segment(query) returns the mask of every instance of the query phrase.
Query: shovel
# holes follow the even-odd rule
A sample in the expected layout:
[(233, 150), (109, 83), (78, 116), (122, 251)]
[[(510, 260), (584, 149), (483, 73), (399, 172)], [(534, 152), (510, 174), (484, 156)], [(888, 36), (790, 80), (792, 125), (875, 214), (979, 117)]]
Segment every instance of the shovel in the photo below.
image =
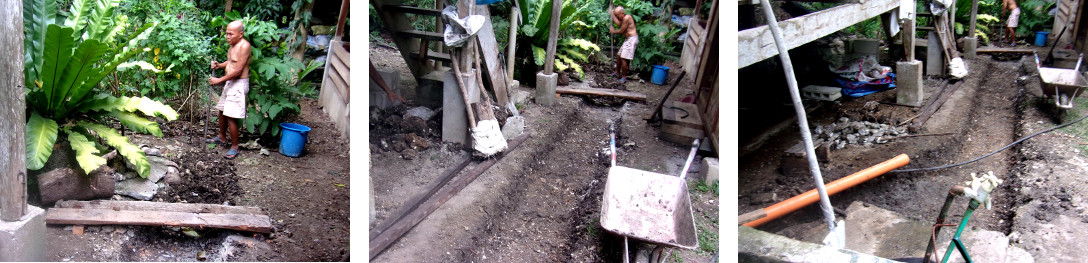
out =
[(472, 139), (473, 149), (476, 150), (476, 154), (485, 157), (490, 157), (504, 150), (507, 145), (505, 140), (502, 135), (501, 130), (490, 109), (489, 103), (485, 102), (486, 110), (478, 108), (477, 112), (484, 116), (474, 116), (472, 107), (475, 105), (470, 102), (465, 84), (461, 77), (462, 76), (458, 56), (451, 55), (451, 67), (453, 68), (457, 82), (461, 91), (466, 107)]

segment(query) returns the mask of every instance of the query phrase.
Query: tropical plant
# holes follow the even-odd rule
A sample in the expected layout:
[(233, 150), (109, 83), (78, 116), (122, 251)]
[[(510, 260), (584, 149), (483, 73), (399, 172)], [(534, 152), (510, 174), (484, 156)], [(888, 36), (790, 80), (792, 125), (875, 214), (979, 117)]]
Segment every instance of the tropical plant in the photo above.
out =
[[(991, 26), (995, 25), (999, 20), (998, 18), (992, 15), (986, 14), (976, 14), (976, 26), (975, 30), (976, 36), (983, 41), (979, 43), (986, 44), (990, 42), (989, 34)], [(956, 34), (959, 35), (966, 34), (965, 31), (967, 31), (964, 24), (960, 22), (955, 22), (955, 28)]]
[(1054, 7), (1055, 2), (1051, 2), (1042, 0), (1028, 0), (1020, 3), (1019, 7), (1021, 11), (1021, 14), (1019, 20), (1019, 24), (1015, 32), (1018, 37), (1034, 37), (1036, 31), (1042, 31), (1047, 26), (1053, 24), (1054, 17), (1047, 13)]
[[(146, 65), (146, 62), (127, 62), (130, 58), (146, 50), (139, 45), (155, 27), (154, 23), (145, 24), (134, 29), (128, 27), (125, 15), (115, 15), (113, 11), (118, 5), (118, 0), (74, 0), (70, 9), (70, 15), (59, 25), (56, 14), (56, 6), (50, 1), (24, 0), (24, 38), (26, 65), (25, 72), (27, 89), (26, 100), (30, 112), (26, 127), (26, 162), (29, 170), (41, 169), (51, 155), (58, 137), (68, 139), (81, 169), (88, 173), (104, 164), (96, 137), (109, 147), (115, 148), (144, 178), (149, 174), (150, 166), (143, 152), (112, 128), (102, 124), (115, 120), (128, 129), (161, 137), (162, 133), (156, 122), (149, 120), (144, 116), (157, 116), (173, 121), (178, 114), (168, 106), (144, 97), (115, 97), (96, 88), (101, 80), (118, 68)], [(119, 42), (114, 40), (126, 29), (133, 32)], [(64, 131), (64, 137), (57, 136)]]
[(282, 8), (283, 7), (279, 0), (250, 0), (245, 5), (242, 12), (259, 20), (273, 20), (277, 19)]
[[(534, 65), (544, 66), (549, 30), (552, 5), (550, 0), (519, 0), (520, 10), (525, 20), (519, 31), (521, 41), (525, 41), (527, 45), (523, 44), (517, 46), (531, 46)], [(561, 71), (571, 68), (576, 74), (572, 75), (579, 79), (584, 79), (585, 75), (584, 71), (578, 62), (588, 62), (587, 58), (595, 52), (600, 52), (600, 47), (585, 39), (573, 38), (560, 38), (557, 44), (554, 64), (557, 70)], [(581, 19), (589, 10), (591, 0), (580, 5), (574, 0), (565, 0), (562, 5), (560, 15), (560, 22), (558, 30), (560, 35), (573, 25), (587, 25)]]
[(183, 97), (183, 92), (202, 85), (205, 81), (201, 76), (208, 71), (208, 62), (210, 58), (206, 57), (210, 50), (210, 36), (205, 34), (203, 26), (205, 17), (203, 11), (196, 8), (191, 1), (181, 0), (170, 0), (166, 1), (139, 1), (122, 4), (121, 8), (127, 13), (134, 14), (133, 21), (159, 23), (144, 43), (153, 51), (136, 56), (141, 60), (150, 61), (152, 68), (164, 71), (136, 71), (125, 74), (111, 74), (106, 81), (121, 94), (136, 94), (157, 99), (162, 99)]

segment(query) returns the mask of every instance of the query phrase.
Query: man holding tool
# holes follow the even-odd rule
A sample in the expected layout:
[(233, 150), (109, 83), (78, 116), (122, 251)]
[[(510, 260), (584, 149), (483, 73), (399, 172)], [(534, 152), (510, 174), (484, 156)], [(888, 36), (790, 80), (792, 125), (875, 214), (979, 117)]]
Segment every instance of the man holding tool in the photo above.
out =
[(620, 28), (616, 30), (612, 24), (609, 31), (612, 34), (621, 34), (627, 37), (620, 48), (616, 62), (616, 73), (620, 79), (620, 83), (625, 83), (629, 65), (634, 56), (635, 49), (639, 40), (632, 15), (625, 15), (623, 6), (617, 6), (610, 14), (614, 24), (619, 24)]
[(209, 143), (214, 143), (218, 144), (226, 142), (226, 132), (229, 127), (231, 142), (231, 149), (223, 156), (228, 159), (234, 159), (238, 154), (239, 141), (238, 120), (246, 117), (246, 107), (245, 102), (249, 88), (248, 76), (251, 51), (251, 44), (243, 38), (244, 28), (242, 21), (236, 20), (227, 25), (225, 37), (230, 46), (227, 61), (223, 63), (211, 61), (211, 69), (225, 69), (225, 76), (217, 78), (209, 76), (209, 85), (216, 85), (225, 83), (216, 109), (220, 111), (218, 136), (213, 139), (205, 139)]

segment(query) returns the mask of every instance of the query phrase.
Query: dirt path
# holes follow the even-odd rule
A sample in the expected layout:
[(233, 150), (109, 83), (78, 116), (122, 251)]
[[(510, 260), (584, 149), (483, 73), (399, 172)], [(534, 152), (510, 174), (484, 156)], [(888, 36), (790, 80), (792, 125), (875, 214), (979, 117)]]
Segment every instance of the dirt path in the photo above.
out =
[[(522, 108), (530, 138), (470, 184), (377, 257), (373, 262), (458, 262), (481, 261), (519, 262), (613, 262), (620, 260), (623, 240), (599, 228), (600, 201), (608, 166), (608, 126), (611, 121), (618, 124), (618, 164), (661, 173), (678, 174), (688, 148), (656, 139), (657, 130), (641, 119), (656, 102), (628, 103), (621, 107), (601, 107), (588, 104), (580, 97), (562, 96), (555, 107), (544, 107), (531, 103)], [(430, 148), (420, 151), (418, 159), (406, 160), (396, 152), (373, 148), (371, 175), (375, 185), (378, 222), (382, 221), (447, 168), (457, 163), (467, 154), (458, 146), (438, 142), (436, 137)], [(693, 191), (693, 204), (697, 213), (700, 234), (707, 233), (708, 247), (717, 248), (717, 198), (714, 192)], [(633, 91), (644, 92), (651, 98), (660, 98), (667, 88), (646, 83), (632, 82), (627, 86)], [(709, 260), (714, 253), (700, 250), (675, 252), (674, 260)], [(372, 145), (383, 138), (371, 138)]]
[[(301, 104), (302, 114), (290, 121), (312, 127), (304, 155), (298, 159), (277, 154), (278, 143), (260, 142), (272, 152), (266, 157), (257, 150), (243, 150), (236, 160), (226, 160), (219, 156), (227, 149), (223, 147), (208, 148), (201, 140), (203, 126), (181, 121), (164, 124), (164, 138), (139, 135), (131, 136), (133, 143), (150, 145), (161, 149), (167, 158), (178, 163), (183, 182), (161, 191), (152, 201), (183, 201), (260, 207), (270, 215), (275, 231), (270, 235), (218, 230), (199, 230), (200, 238), (184, 236), (175, 229), (160, 227), (108, 226), (88, 226), (84, 235), (73, 235), (69, 226), (51, 225), (47, 229), (48, 261), (195, 261), (199, 260), (226, 261), (335, 261), (348, 258), (350, 172), (347, 140), (340, 137), (314, 100), (305, 98)], [(113, 199), (127, 199), (116, 195)]]

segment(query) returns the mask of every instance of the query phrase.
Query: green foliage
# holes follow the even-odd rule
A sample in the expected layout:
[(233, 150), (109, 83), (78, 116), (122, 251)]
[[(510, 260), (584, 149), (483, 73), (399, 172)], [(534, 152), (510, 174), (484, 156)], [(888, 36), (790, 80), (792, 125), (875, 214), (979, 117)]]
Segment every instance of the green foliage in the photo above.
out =
[(279, 13), (283, 7), (279, 0), (250, 0), (244, 5), (243, 13), (258, 20), (271, 20), (273, 21), (279, 17)]
[[(975, 30), (976, 36), (982, 40), (981, 44), (988, 44), (990, 41), (989, 35), (991, 27), (999, 22), (998, 18), (992, 15), (986, 14), (976, 14), (976, 28)], [(966, 29), (964, 24), (960, 22), (956, 22), (955, 25), (956, 34), (960, 35), (965, 34)]]
[[(561, 41), (557, 41), (556, 52), (555, 69), (561, 71), (571, 68), (575, 72), (573, 76), (579, 79), (584, 79), (585, 74), (578, 62), (588, 62), (587, 58), (596, 52), (600, 51), (599, 47), (591, 42), (581, 38), (564, 37), (569, 28), (573, 25), (581, 26), (587, 24), (582, 20), (593, 5), (591, 0), (579, 5), (575, 0), (568, 0), (563, 2), (560, 14), (560, 23), (558, 29)], [(547, 41), (550, 27), (551, 1), (543, 0), (518, 0), (525, 20), (519, 31), (521, 41), (526, 41), (522, 46), (529, 45), (532, 50), (533, 62), (538, 66), (543, 66), (545, 61)]]
[[(659, 8), (653, 6), (652, 2), (635, 0), (617, 0), (613, 4), (625, 7), (625, 13), (631, 15), (635, 21), (639, 42), (636, 48), (636, 54), (630, 65), (631, 71), (649, 71), (653, 65), (662, 63), (667, 60), (675, 60), (679, 58), (672, 55), (680, 52), (682, 47), (681, 43), (671, 41), (681, 29), (677, 27), (670, 30), (667, 26), (659, 23), (658, 19), (669, 19), (655, 17), (654, 12), (660, 12)], [(615, 45), (619, 47), (626, 38), (615, 34)]]
[[(27, 166), (30, 170), (41, 169), (52, 153), (53, 146), (58, 139), (59, 130), (63, 129), (77, 155), (77, 160), (84, 171), (89, 172), (103, 163), (95, 143), (87, 138), (84, 132), (96, 135), (115, 148), (146, 177), (150, 168), (142, 152), (111, 128), (99, 124), (115, 119), (128, 129), (162, 136), (157, 124), (136, 113), (140, 112), (147, 116), (159, 116), (171, 121), (178, 116), (169, 106), (144, 98), (114, 98), (98, 89), (98, 84), (121, 65), (145, 50), (140, 44), (155, 27), (155, 22), (133, 28), (129, 27), (126, 16), (113, 14), (120, 2), (116, 0), (74, 0), (69, 15), (62, 23), (48, 13), (51, 8), (48, 3), (26, 0), (23, 8), (34, 12), (24, 24), (24, 46), (40, 44), (43, 49), (24, 49), (28, 62), (24, 72), (28, 89), (26, 99), (31, 115), (26, 126)], [(117, 39), (121, 32), (132, 32), (125, 38)]]
[[(139, 95), (159, 99), (180, 99), (185, 92), (205, 87), (206, 80), (203, 76), (208, 70), (208, 64), (211, 57), (207, 56), (211, 49), (211, 37), (202, 25), (206, 24), (212, 14), (196, 8), (192, 1), (182, 0), (169, 0), (165, 1), (144, 1), (126, 2), (122, 7), (125, 12), (133, 14), (133, 21), (144, 23), (158, 23), (157, 29), (149, 35), (144, 44), (152, 50), (137, 57), (144, 63), (136, 62), (144, 71), (136, 71), (125, 74), (113, 74), (108, 81), (117, 94)], [(126, 67), (119, 67), (121, 71)]]
[(876, 39), (883, 39), (884, 35), (881, 21), (879, 16), (862, 21), (844, 29), (843, 32), (850, 34), (861, 36), (865, 38)]

